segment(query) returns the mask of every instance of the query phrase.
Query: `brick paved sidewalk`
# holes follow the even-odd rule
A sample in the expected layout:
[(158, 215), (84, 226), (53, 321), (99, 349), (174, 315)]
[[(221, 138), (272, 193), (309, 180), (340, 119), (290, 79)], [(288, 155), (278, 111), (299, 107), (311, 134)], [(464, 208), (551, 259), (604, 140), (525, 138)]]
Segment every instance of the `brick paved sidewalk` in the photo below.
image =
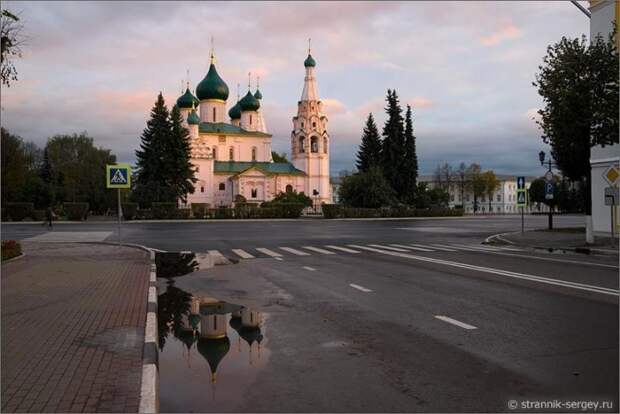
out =
[(150, 265), (147, 252), (131, 248), (92, 244), (59, 244), (25, 243), (25, 258), (2, 265), (1, 286), (1, 364), (1, 412), (138, 412), (142, 365), (142, 358)]

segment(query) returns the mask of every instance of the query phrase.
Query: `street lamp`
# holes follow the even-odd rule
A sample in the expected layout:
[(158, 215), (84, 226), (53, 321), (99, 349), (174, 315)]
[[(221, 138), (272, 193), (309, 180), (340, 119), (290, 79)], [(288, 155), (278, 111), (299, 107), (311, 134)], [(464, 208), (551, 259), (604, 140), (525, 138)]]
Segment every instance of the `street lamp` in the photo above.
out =
[[(544, 151), (539, 151), (539, 161), (543, 167), (546, 163), (549, 169), (545, 175), (545, 180), (546, 184), (551, 182), (552, 178), (553, 180), (552, 166), (557, 166), (557, 164), (552, 161), (551, 156), (547, 162), (545, 162), (546, 155)], [(549, 206), (548, 223), (548, 229), (551, 230), (553, 229), (553, 222), (552, 207), (550, 202)], [(545, 193), (547, 193), (547, 189), (545, 187)], [(553, 194), (550, 196), (553, 197)]]

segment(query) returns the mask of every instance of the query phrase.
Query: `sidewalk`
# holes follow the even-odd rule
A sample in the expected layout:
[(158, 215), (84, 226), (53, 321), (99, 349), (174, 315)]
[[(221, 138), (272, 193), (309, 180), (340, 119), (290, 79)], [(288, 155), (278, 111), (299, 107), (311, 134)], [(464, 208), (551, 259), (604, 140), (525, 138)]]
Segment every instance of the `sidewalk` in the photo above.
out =
[(608, 254), (618, 254), (618, 238), (615, 239), (615, 245), (612, 245), (612, 240), (610, 236), (604, 237), (595, 237), (595, 242), (592, 246), (585, 243), (585, 229), (581, 228), (559, 228), (551, 231), (544, 229), (533, 230), (522, 233), (520, 232), (507, 233), (491, 237), (487, 239), (489, 243), (496, 244), (513, 244), (519, 246), (547, 250), (551, 249), (568, 251), (581, 253)]
[(1, 287), (2, 401), (1, 412), (137, 412), (139, 406), (144, 335), (150, 267), (148, 253), (136, 249), (95, 244), (24, 243), (23, 247), (26, 257), (2, 265)]

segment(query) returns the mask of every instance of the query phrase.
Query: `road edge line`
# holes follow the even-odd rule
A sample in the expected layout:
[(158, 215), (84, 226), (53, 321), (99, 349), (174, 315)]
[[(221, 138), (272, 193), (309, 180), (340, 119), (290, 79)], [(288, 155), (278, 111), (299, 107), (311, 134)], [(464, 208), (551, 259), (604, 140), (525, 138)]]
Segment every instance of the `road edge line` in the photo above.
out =
[(155, 260), (155, 251), (144, 246), (139, 246), (149, 252), (150, 264), (150, 268), (147, 295), (147, 310), (144, 335), (143, 353), (142, 358), (143, 361), (140, 391), (139, 410), (140, 413), (159, 413), (159, 381), (157, 340), (158, 336), (157, 328), (158, 324), (157, 308), (156, 277), (157, 268)]

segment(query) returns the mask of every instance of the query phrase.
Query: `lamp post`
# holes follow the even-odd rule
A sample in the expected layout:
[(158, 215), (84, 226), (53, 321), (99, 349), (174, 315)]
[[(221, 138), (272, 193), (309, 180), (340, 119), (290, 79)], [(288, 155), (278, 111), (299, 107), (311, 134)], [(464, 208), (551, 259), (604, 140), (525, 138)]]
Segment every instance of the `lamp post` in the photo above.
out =
[[(551, 158), (545, 162), (545, 155), (546, 155), (544, 151), (539, 151), (539, 160), (542, 167), (547, 163), (548, 170), (545, 175), (545, 179), (546, 183), (551, 183), (553, 176), (552, 170), (552, 166), (556, 166), (558, 165), (552, 162)], [(553, 230), (553, 222), (552, 207), (551, 203), (547, 206), (549, 207), (548, 220), (548, 230)], [(546, 188), (545, 191), (546, 194)], [(552, 196), (553, 198), (553, 193)]]

